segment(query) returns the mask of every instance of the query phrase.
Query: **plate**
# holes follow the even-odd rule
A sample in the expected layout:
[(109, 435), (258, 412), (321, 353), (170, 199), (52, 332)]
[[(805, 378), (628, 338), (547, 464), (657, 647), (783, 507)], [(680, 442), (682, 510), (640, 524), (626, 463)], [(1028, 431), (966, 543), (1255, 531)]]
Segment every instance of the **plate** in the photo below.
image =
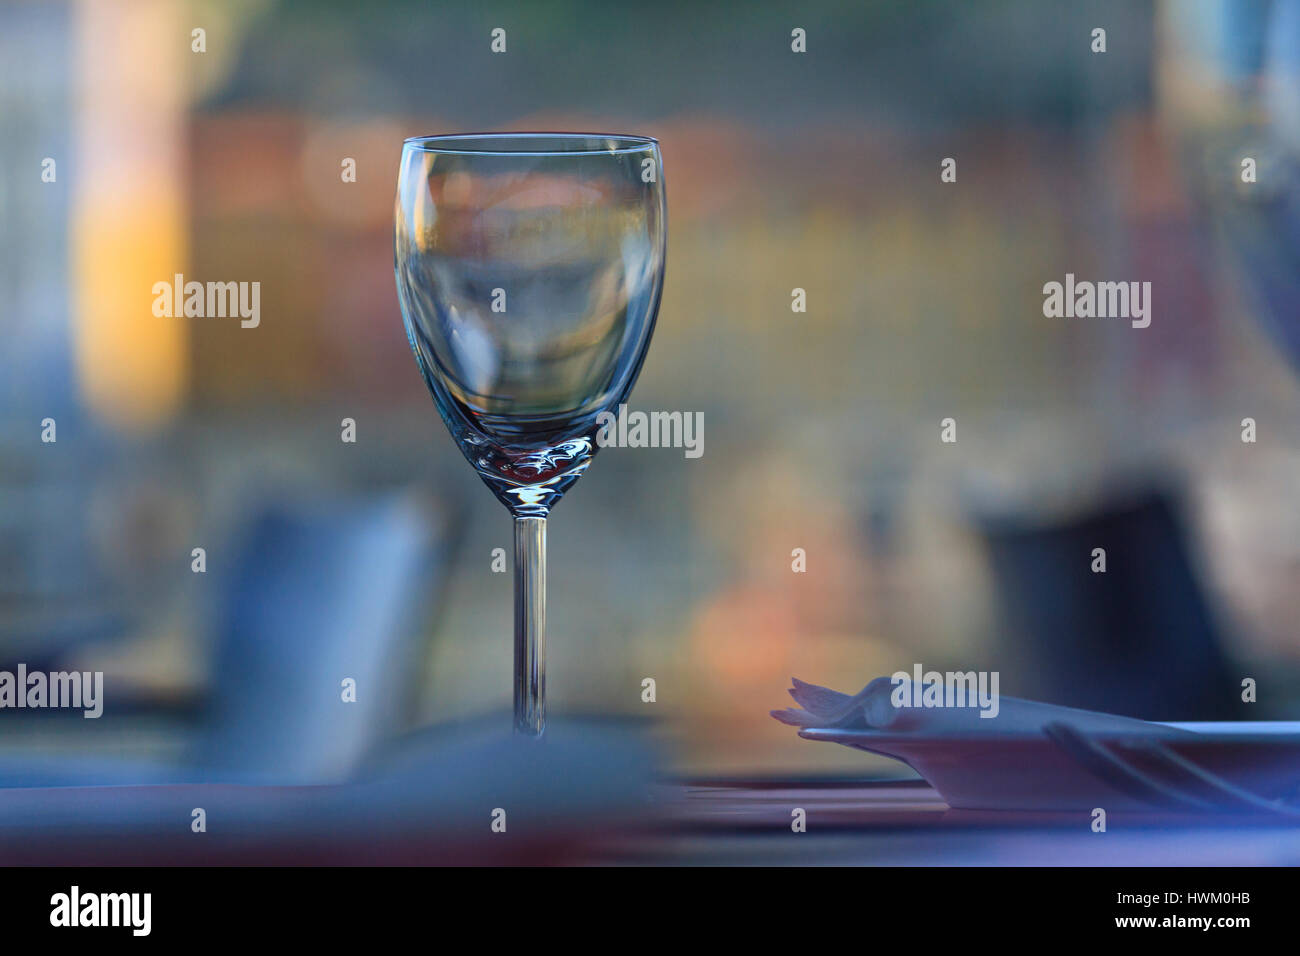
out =
[[(1042, 732), (996, 733), (962, 736), (834, 728), (805, 728), (798, 732), (804, 739), (832, 742), (900, 760), (912, 768), (937, 790), (951, 808), (990, 810), (1105, 810), (1153, 811), (1161, 808), (1115, 787), (1088, 768)], [(1086, 738), (1096, 744), (1137, 737), (1155, 740), (1188, 761), (1263, 799), (1294, 798), (1300, 790), (1300, 722), (1183, 722), (1150, 724), (1148, 733), (1092, 733)]]

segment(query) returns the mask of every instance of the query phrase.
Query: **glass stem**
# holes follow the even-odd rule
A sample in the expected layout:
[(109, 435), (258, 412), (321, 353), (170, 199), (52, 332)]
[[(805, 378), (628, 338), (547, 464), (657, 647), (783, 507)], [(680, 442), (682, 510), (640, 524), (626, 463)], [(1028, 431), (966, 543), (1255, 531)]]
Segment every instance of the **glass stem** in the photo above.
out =
[(516, 733), (539, 737), (545, 728), (545, 633), (546, 611), (546, 519), (541, 517), (515, 517), (515, 661), (514, 712)]

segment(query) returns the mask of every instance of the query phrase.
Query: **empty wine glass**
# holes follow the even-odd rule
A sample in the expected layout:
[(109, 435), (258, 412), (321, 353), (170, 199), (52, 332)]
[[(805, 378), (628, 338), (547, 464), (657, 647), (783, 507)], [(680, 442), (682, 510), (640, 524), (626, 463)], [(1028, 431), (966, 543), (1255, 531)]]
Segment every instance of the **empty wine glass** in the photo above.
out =
[(417, 137), (404, 142), (395, 209), (395, 271), (410, 347), (453, 439), (487, 485), (515, 517), (515, 729), (536, 736), (545, 729), (545, 520), (559, 499), (585, 471), (597, 449), (598, 416), (623, 403), (636, 380), (650, 340), (660, 300), (666, 248), (666, 207), (658, 143), (650, 137), (594, 134), (506, 133)]

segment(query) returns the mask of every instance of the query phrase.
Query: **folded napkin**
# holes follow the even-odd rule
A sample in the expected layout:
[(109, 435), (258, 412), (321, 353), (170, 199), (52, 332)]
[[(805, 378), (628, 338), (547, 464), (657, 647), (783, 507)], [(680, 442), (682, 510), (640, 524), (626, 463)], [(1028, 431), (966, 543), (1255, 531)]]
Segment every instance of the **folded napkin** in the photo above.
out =
[(992, 705), (972, 694), (967, 706), (916, 706), (924, 687), (915, 687), (909, 679), (896, 682), (888, 676), (875, 679), (853, 696), (794, 679), (789, 692), (799, 707), (771, 711), (771, 716), (788, 725), (805, 728), (832, 728), (966, 736), (1041, 732), (1049, 723), (1064, 722), (1085, 733), (1157, 735), (1161, 737), (1183, 736), (1192, 733), (1175, 727), (1132, 718), (995, 695)]

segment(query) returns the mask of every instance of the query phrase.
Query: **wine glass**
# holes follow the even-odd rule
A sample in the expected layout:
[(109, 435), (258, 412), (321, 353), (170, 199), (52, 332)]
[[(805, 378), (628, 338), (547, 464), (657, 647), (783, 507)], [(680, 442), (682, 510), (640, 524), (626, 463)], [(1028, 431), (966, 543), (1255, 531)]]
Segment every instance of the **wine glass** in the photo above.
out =
[(661, 294), (666, 248), (666, 205), (658, 142), (651, 137), (595, 134), (497, 133), (416, 137), (404, 142), (395, 208), (395, 272), (410, 347), (442, 417), (462, 453), (515, 519), (515, 730), (537, 736), (545, 729), (545, 637), (546, 519), (554, 505), (585, 471), (596, 451), (601, 412), (611, 412), (626, 399), (639, 373), (653, 330)]

